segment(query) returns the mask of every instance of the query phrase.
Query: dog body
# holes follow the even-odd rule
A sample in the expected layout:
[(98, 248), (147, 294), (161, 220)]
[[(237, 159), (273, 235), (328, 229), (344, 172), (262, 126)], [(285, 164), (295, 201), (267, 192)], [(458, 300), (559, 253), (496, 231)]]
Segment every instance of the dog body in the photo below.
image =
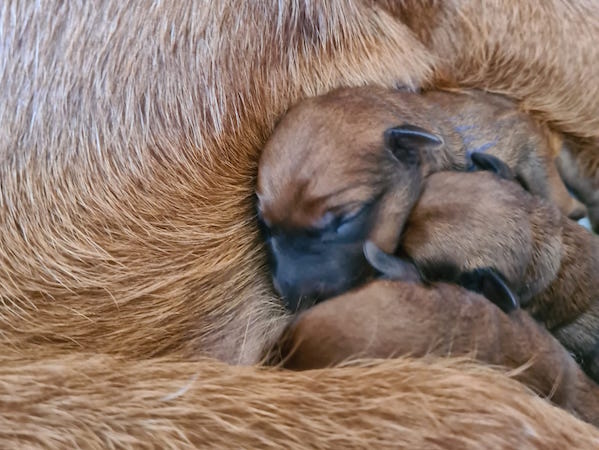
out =
[(559, 342), (522, 310), (516, 310), (507, 315), (482, 296), (451, 284), (439, 283), (427, 288), (419, 284), (393, 281), (375, 281), (322, 303), (300, 314), (290, 328), (285, 349), (285, 367), (297, 370), (324, 368), (358, 357), (367, 358), (389, 358), (408, 354), (415, 357), (474, 355), (478, 359), (491, 364), (514, 368), (529, 364), (528, 368), (517, 373), (516, 377), (542, 395), (550, 397), (558, 405), (575, 411), (587, 420), (599, 425), (599, 386), (589, 379)]
[(445, 172), (432, 175), (427, 180), (425, 189), (407, 222), (401, 245), (403, 250), (428, 277), (434, 279), (438, 267), (453, 266), (460, 272), (481, 268), (491, 268), (502, 274), (510, 287), (519, 298), (522, 306), (538, 319), (570, 350), (581, 358), (595, 379), (599, 379), (595, 361), (599, 335), (599, 278), (596, 271), (599, 266), (599, 239), (590, 232), (561, 214), (557, 207), (544, 199), (531, 195), (515, 182), (501, 179), (491, 172), (482, 172), (463, 174)]
[[(539, 196), (552, 199), (568, 214), (579, 216), (582, 207), (567, 193), (554, 164), (555, 144), (548, 130), (517, 110), (513, 103), (502, 97), (475, 91), (462, 93), (444, 92), (429, 92), (422, 95), (370, 86), (337, 90), (323, 96), (307, 99), (290, 109), (279, 123), (266, 145), (260, 160), (257, 191), (259, 202), (258, 208), (272, 258), (275, 288), (288, 299), (292, 309), (297, 308), (301, 298), (328, 297), (338, 294), (363, 280), (366, 274), (361, 246), (367, 236), (388, 253), (395, 250), (403, 224), (419, 194), (423, 177), (443, 169), (467, 170), (471, 153), (484, 152), (499, 156), (531, 191)], [(294, 270), (297, 264), (303, 267), (301, 271)]]
[(504, 375), (475, 364), (403, 359), (374, 362), (369, 366), (296, 373), (236, 366), (256, 364), (288, 320), (271, 287), (262, 246), (255, 225), (253, 196), (258, 155), (278, 116), (299, 100), (340, 87), (368, 84), (436, 87), (448, 83), (500, 91), (562, 131), (593, 137), (598, 127), (599, 11), (595, 2), (540, 1), (334, 1), (124, 2), (116, 0), (69, 2), (51, 0), (46, 2), (6, 1), (0, 5), (0, 212), (0, 387), (0, 448), (102, 448), (292, 447), (462, 448), (597, 448), (597, 430), (531, 394)]

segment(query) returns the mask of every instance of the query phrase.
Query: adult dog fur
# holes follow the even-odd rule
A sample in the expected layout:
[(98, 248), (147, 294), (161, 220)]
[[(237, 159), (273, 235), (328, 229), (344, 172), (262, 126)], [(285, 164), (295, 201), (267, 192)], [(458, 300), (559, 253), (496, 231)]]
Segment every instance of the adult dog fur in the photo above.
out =
[(597, 103), (599, 51), (596, 45), (598, 9), (593, 2), (495, 2), (300, 2), (227, 2), (129, 3), (110, 0), (97, 3), (3, 1), (0, 11), (0, 253), (2, 442), (2, 447), (153, 447), (252, 444), (338, 444), (333, 438), (347, 435), (347, 445), (407, 447), (512, 448), (521, 444), (537, 448), (596, 447), (597, 432), (529, 394), (497, 372), (456, 362), (385, 361), (368, 368), (341, 369), (298, 375), (189, 359), (207, 355), (231, 363), (256, 363), (287, 320), (271, 290), (254, 224), (252, 195), (258, 153), (279, 114), (302, 97), (322, 93), (341, 85), (432, 86), (452, 84), (490, 89), (520, 100), (523, 107), (563, 131), (595, 137), (599, 119)]

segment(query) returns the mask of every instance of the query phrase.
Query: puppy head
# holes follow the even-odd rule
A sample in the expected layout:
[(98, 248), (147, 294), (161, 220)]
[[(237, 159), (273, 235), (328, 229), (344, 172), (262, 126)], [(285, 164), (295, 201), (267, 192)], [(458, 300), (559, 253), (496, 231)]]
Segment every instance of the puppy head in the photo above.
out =
[(362, 252), (364, 242), (369, 239), (388, 252), (394, 252), (404, 222), (419, 194), (421, 181), (419, 148), (423, 145), (435, 145), (440, 139), (424, 130), (407, 124), (398, 124), (391, 109), (380, 96), (370, 96), (368, 91), (359, 92), (340, 90), (327, 95), (306, 100), (292, 108), (281, 121), (265, 147), (260, 161), (257, 187), (258, 213), (270, 257), (274, 286), (291, 310), (311, 305), (316, 301), (341, 293), (368, 277), (369, 269)]

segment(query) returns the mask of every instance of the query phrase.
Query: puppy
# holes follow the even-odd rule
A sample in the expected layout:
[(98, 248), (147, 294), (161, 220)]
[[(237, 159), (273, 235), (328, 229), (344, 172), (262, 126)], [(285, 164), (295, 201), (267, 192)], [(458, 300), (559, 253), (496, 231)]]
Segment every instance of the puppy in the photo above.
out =
[(519, 300), (521, 305), (546, 326), (566, 348), (577, 355), (590, 375), (599, 382), (599, 267), (599, 238), (581, 226), (562, 215), (557, 207), (550, 202), (529, 193), (516, 183), (501, 178), (491, 172), (458, 173), (454, 172), (439, 172), (428, 177), (424, 191), (407, 222), (401, 243), (401, 250), (416, 266), (427, 280), (443, 280), (449, 266), (456, 273), (469, 272), (475, 269), (488, 268), (500, 274)]
[(335, 90), (327, 95), (307, 99), (290, 109), (280, 122), (265, 147), (260, 160), (257, 187), (259, 220), (270, 255), (274, 286), (291, 310), (343, 292), (365, 280), (370, 270), (363, 257), (362, 248), (367, 237), (388, 253), (396, 249), (403, 224), (420, 193), (423, 178), (442, 169), (466, 170), (470, 164), (471, 155), (480, 152), (490, 152), (501, 156), (514, 171), (516, 177), (534, 193), (561, 202), (562, 209), (578, 216), (580, 211), (566, 191), (554, 166), (551, 142), (544, 129), (519, 112), (511, 102), (498, 96), (473, 91), (462, 94), (446, 92), (430, 92), (423, 95), (374, 87)]
[(529, 364), (527, 369), (516, 372), (516, 378), (543, 396), (549, 396), (555, 404), (575, 412), (585, 420), (599, 426), (599, 387), (585, 375), (565, 349), (527, 314), (521, 310), (515, 310), (507, 315), (483, 297), (454, 285), (439, 283), (429, 288), (415, 283), (390, 281), (376, 281), (322, 303), (300, 314), (290, 328), (284, 347), (284, 367), (296, 370), (324, 368), (354, 358), (386, 358), (403, 355), (418, 357), (429, 355), (444, 356), (473, 355), (478, 360), (511, 368)]

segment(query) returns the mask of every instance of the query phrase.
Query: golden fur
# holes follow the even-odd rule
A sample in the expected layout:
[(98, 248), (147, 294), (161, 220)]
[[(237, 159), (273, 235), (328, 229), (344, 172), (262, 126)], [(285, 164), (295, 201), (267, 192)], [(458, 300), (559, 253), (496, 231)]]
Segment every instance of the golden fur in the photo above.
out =
[[(442, 170), (467, 170), (469, 152), (482, 151), (499, 157), (525, 182), (531, 192), (554, 201), (566, 215), (580, 216), (583, 208), (567, 192), (555, 166), (555, 159), (561, 140), (546, 127), (532, 121), (529, 116), (518, 111), (514, 104), (505, 98), (472, 90), (460, 92), (431, 91), (419, 94), (371, 86), (338, 89), (321, 96), (309, 98), (293, 106), (281, 119), (266, 144), (260, 159), (257, 188), (261, 217), (269, 224), (293, 229), (317, 226), (328, 212), (347, 213), (362, 207), (365, 202), (374, 202), (375, 193), (384, 219), (376, 221), (371, 237), (382, 248), (390, 252), (394, 251), (404, 221), (419, 193), (418, 178), (412, 171), (421, 171), (423, 176)], [(435, 143), (425, 142), (412, 143), (423, 164), (407, 164), (400, 155), (399, 162), (385, 158), (385, 132), (401, 126), (415, 126), (439, 140)], [(385, 185), (384, 194), (378, 193), (379, 185)]]
[[(132, 3), (107, 0), (96, 3), (4, 1), (0, 7), (0, 298), (2, 447), (86, 448), (177, 447), (185, 444), (248, 445), (258, 442), (270, 423), (279, 441), (329, 446), (346, 437), (353, 444), (412, 447), (511, 448), (526, 439), (528, 448), (596, 447), (598, 432), (529, 394), (504, 376), (479, 367), (451, 362), (385, 361), (368, 368), (340, 369), (304, 376), (223, 365), (214, 361), (189, 362), (205, 354), (229, 363), (256, 363), (287, 321), (270, 287), (254, 225), (253, 190), (258, 153), (277, 117), (294, 101), (344, 85), (431, 86), (452, 84), (490, 89), (521, 100), (522, 107), (563, 131), (595, 137), (599, 119), (596, 92), (599, 88), (598, 8), (594, 2), (537, 1), (501, 2), (443, 2), (303, 1)], [(168, 403), (156, 399), (185, 385), (195, 372), (202, 384)], [(312, 380), (324, 380), (321, 403), (308, 401)], [(243, 400), (254, 415), (244, 416)], [(291, 409), (305, 408), (289, 417)]]
[(177, 358), (156, 358), (149, 361), (133, 361), (109, 356), (81, 354), (8, 365), (2, 363), (0, 447), (5, 448), (158, 448), (329, 448), (498, 449), (524, 448), (560, 450), (564, 448), (593, 449), (599, 445), (599, 431), (525, 391), (521, 384), (494, 370), (457, 359), (401, 359), (371, 362), (359, 366), (303, 372), (296, 372), (227, 365), (214, 361), (184, 362)]

